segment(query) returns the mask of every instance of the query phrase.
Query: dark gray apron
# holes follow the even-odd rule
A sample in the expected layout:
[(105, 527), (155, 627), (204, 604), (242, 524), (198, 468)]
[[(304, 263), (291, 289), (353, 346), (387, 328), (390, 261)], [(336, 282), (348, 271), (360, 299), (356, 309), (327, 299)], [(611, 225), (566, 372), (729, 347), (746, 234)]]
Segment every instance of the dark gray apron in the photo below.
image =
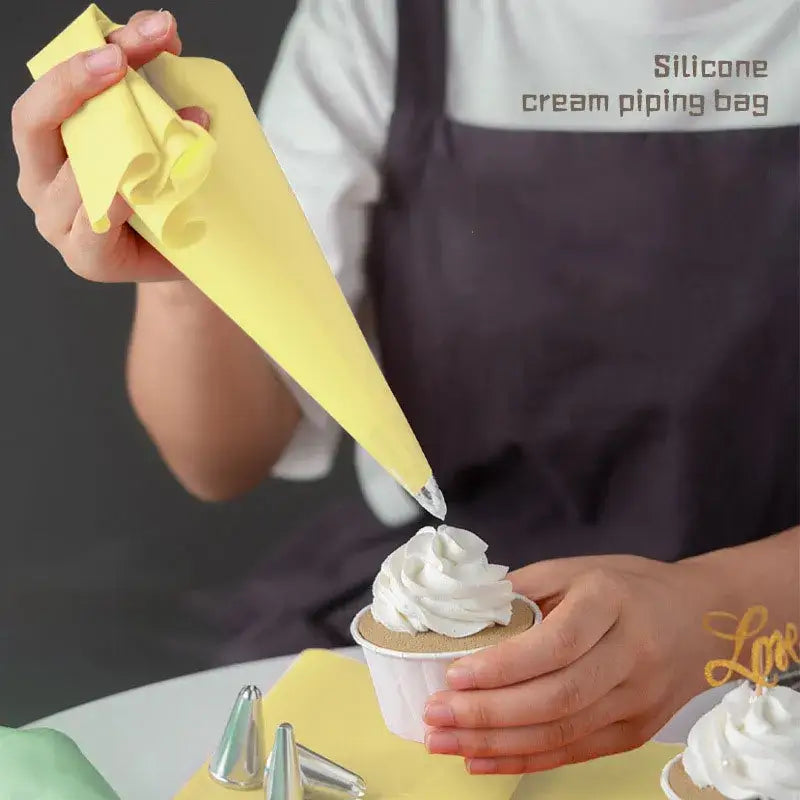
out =
[[(385, 373), (422, 444), (450, 506), (449, 523), (472, 529), (489, 542), (492, 561), (516, 567), (549, 557), (628, 552), (667, 561), (764, 537), (798, 523), (798, 208), (798, 127), (707, 132), (601, 133), (497, 130), (456, 123), (445, 116), (445, 0), (398, 0), (399, 54), (396, 100), (383, 171), (385, 193), (374, 214), (367, 267)], [(370, 583), (383, 558), (419, 526), (385, 529), (357, 498), (312, 519), (224, 606), (219, 620), (232, 637), (220, 661), (242, 660), (318, 646), (348, 645), (348, 621), (369, 599)]]

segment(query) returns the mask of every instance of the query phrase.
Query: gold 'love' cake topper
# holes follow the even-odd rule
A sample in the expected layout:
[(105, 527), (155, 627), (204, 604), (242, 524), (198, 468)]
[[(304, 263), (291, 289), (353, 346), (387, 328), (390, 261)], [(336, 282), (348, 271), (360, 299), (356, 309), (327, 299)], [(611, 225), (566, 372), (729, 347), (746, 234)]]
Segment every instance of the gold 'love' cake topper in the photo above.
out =
[[(768, 611), (766, 607), (759, 605), (749, 608), (740, 619), (734, 614), (726, 612), (710, 612), (705, 615), (703, 622), (705, 629), (716, 637), (733, 643), (733, 652), (729, 659), (715, 659), (707, 662), (705, 669), (706, 680), (713, 687), (721, 686), (737, 675), (749, 680), (760, 690), (778, 685), (778, 679), (770, 680), (769, 676), (776, 670), (786, 672), (792, 663), (800, 664), (800, 653), (798, 649), (798, 627), (793, 623), (787, 623), (783, 632), (776, 628), (771, 634), (762, 633), (768, 624)], [(718, 629), (714, 623), (721, 620), (732, 621), (736, 624), (732, 632)], [(746, 643), (751, 639), (749, 669), (741, 657)], [(714, 677), (718, 670), (725, 670), (721, 677)]]

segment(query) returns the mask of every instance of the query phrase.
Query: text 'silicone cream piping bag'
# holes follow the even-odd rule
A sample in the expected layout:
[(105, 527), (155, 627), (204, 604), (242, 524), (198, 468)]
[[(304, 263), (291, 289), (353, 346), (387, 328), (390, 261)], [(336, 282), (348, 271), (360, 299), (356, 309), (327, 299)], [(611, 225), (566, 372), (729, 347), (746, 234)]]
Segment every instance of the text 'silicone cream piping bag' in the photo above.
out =
[[(262, 130), (240, 83), (224, 64), (210, 59), (178, 57), (166, 52), (137, 72), (130, 69), (125, 79), (89, 101), (62, 125), (63, 139), (92, 228), (99, 234), (109, 228), (107, 212), (116, 193), (123, 195), (135, 213), (130, 224), (247, 333), (372, 456), (431, 513), (444, 519), (445, 505), (417, 439), (386, 382)], [(93, 4), (27, 64), (34, 80), (74, 54), (102, 46), (108, 33), (119, 28)], [(179, 117), (174, 109), (200, 105), (212, 115), (210, 132)]]

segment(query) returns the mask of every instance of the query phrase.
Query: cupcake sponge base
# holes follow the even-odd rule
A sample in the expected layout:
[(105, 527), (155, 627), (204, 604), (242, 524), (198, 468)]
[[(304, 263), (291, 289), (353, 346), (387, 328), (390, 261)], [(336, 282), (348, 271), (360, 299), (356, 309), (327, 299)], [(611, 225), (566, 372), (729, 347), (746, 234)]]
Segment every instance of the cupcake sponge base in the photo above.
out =
[(702, 788), (697, 787), (687, 773), (683, 765), (682, 759), (677, 759), (670, 771), (669, 776), (669, 784), (673, 791), (683, 800), (728, 800), (727, 798), (712, 787)]
[(522, 600), (516, 599), (512, 603), (512, 617), (508, 625), (493, 625), (471, 636), (460, 638), (449, 637), (430, 631), (412, 634), (391, 631), (376, 620), (370, 611), (365, 613), (359, 623), (358, 631), (366, 640), (379, 647), (399, 652), (412, 653), (435, 653), (458, 652), (491, 646), (529, 629), (534, 624), (534, 610)]

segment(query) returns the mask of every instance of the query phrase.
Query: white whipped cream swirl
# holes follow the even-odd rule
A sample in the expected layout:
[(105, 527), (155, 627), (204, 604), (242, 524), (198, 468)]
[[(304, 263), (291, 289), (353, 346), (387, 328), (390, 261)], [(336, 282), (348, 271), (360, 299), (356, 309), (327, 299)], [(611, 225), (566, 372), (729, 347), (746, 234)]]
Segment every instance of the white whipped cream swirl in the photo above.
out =
[(428, 526), (422, 528), (409, 541), (386, 558), (373, 584), (372, 614), (377, 621), (392, 631), (408, 633), (431, 631), (453, 638), (463, 638), (474, 634), (494, 624), (507, 625), (511, 620), (513, 595), (511, 582), (505, 579), (508, 567), (489, 564), (486, 556), (487, 544), (467, 530), (441, 525), (438, 529)]
[(743, 683), (726, 694), (718, 705), (698, 720), (690, 732), (683, 758), (684, 770), (699, 788), (712, 787), (731, 800), (800, 800), (800, 692), (781, 686), (765, 689), (759, 697), (748, 684)]

